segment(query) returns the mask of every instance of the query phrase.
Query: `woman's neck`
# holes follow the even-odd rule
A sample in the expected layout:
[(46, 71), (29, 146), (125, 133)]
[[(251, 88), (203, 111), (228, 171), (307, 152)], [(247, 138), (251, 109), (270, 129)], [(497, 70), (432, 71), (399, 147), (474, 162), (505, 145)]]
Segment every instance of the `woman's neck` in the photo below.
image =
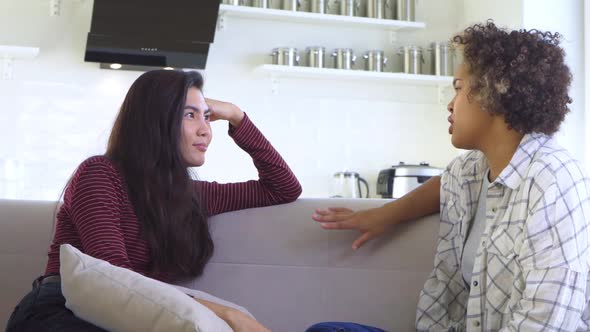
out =
[(504, 122), (499, 125), (492, 127), (492, 133), (483, 140), (480, 149), (485, 155), (490, 167), (489, 178), (490, 182), (494, 181), (506, 167), (510, 162), (520, 143), (524, 135), (514, 130), (508, 129)]

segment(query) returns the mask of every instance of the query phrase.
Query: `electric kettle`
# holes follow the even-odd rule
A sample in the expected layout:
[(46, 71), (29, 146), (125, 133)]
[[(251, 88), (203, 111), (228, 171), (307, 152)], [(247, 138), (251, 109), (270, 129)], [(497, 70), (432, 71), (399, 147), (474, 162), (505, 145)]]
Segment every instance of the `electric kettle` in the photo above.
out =
[[(332, 198), (363, 198), (361, 197), (369, 198), (369, 189), (368, 182), (364, 179), (357, 173), (348, 171), (342, 171), (334, 174), (333, 179)], [(362, 195), (361, 186), (361, 182), (366, 189), (364, 195)]]

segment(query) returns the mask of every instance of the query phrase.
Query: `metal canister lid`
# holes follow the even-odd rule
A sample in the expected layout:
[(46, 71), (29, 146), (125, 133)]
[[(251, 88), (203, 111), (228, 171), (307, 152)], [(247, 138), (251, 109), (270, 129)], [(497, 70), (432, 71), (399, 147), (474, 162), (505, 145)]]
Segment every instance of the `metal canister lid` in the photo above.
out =
[(271, 52), (275, 53), (282, 52), (293, 52), (297, 53), (297, 48), (291, 47), (276, 47), (278, 48), (273, 48)]
[(325, 52), (325, 47), (317, 46), (311, 46), (313, 47), (308, 47), (306, 48), (306, 52)]
[(420, 53), (424, 50), (423, 49), (421, 46), (413, 45), (407, 45), (405, 46), (401, 46), (399, 49), (400, 52), (404, 52), (406, 50), (412, 51), (416, 53)]
[(435, 48), (439, 48), (442, 50), (448, 51), (454, 49), (453, 44), (449, 41), (435, 41), (430, 44), (430, 46), (429, 50), (431, 51), (437, 49)]

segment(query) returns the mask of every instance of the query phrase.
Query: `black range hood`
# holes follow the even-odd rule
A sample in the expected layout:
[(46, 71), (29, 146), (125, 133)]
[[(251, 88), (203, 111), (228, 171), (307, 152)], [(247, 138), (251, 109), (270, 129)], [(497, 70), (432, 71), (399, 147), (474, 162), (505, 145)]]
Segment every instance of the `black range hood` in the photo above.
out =
[(84, 61), (107, 64), (131, 65), (130, 68), (155, 67), (165, 67), (205, 69), (209, 48), (214, 39), (220, 0), (94, 0), (91, 28), (88, 38)]

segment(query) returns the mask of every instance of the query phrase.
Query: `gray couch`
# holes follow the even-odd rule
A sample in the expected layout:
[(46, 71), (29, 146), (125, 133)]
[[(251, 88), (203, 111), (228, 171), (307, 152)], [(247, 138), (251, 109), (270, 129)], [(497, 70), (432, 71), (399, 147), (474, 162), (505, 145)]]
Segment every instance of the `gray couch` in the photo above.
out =
[[(374, 325), (390, 331), (413, 331), (416, 304), (419, 292), (432, 266), (438, 228), (438, 216), (434, 215), (396, 228), (392, 233), (370, 242), (356, 252), (350, 246), (358, 233), (351, 231), (324, 231), (310, 217), (316, 207), (341, 206), (357, 209), (381, 206), (386, 200), (301, 199), (291, 204), (232, 212), (211, 218), (213, 238), (216, 244), (216, 252), (202, 277), (181, 285), (202, 290), (244, 306), (268, 327), (277, 332), (299, 332), (315, 322), (332, 320), (357, 322)], [(0, 200), (0, 330), (4, 326), (13, 308), (21, 297), (30, 290), (32, 280), (43, 272), (46, 261), (46, 254), (52, 235), (54, 202), (19, 201)]]

